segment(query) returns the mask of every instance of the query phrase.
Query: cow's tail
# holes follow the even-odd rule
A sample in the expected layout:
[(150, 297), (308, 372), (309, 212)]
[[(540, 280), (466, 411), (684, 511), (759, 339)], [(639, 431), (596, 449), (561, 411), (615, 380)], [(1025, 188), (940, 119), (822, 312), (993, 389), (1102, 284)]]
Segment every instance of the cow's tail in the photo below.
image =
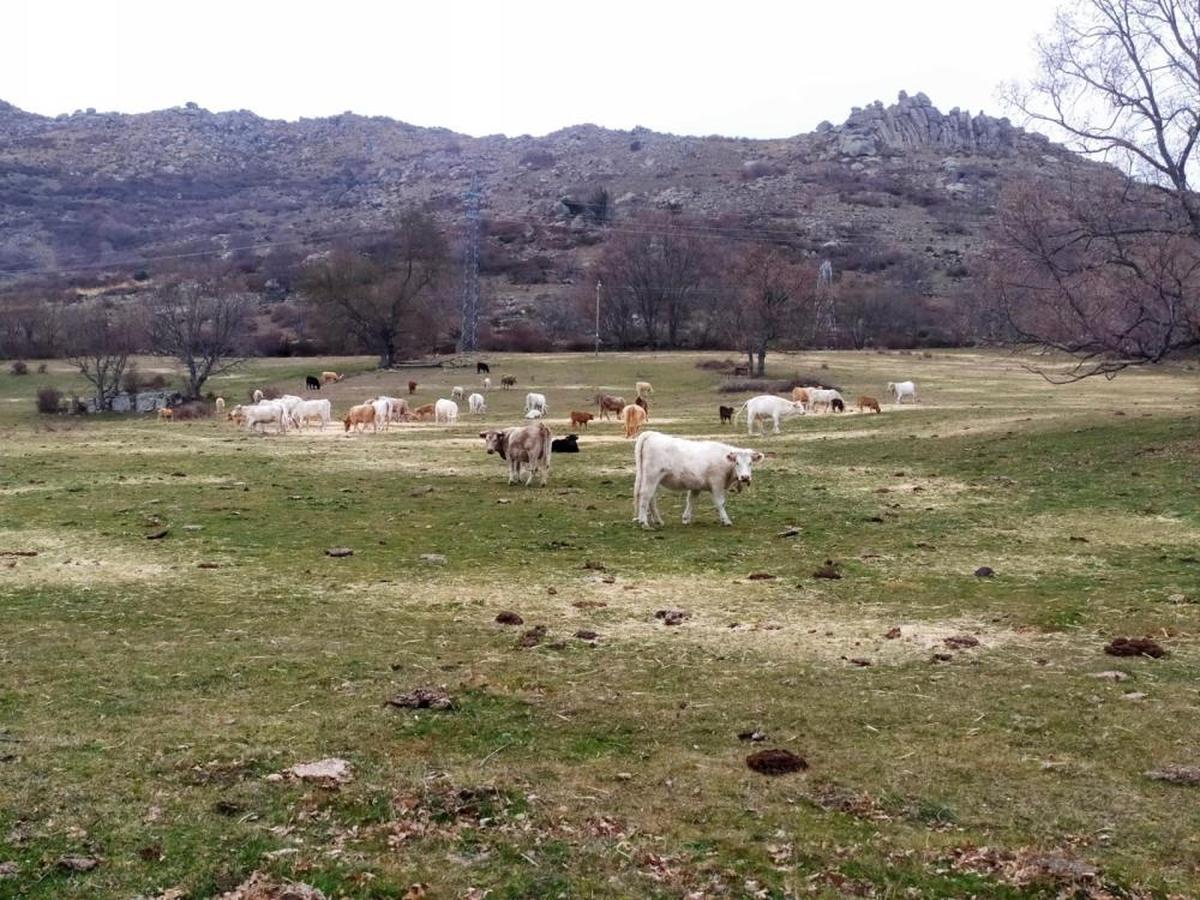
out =
[(747, 408), (749, 401), (746, 401), (743, 405), (736, 410), (733, 416), (732, 422), (735, 427), (737, 424), (738, 418), (741, 414)]
[(542, 469), (542, 475), (544, 485), (549, 472), (553, 436), (551, 431), (543, 422), (538, 423), (542, 439), (542, 443), (540, 459), (540, 465)]
[(644, 445), (648, 434), (644, 432), (637, 436), (634, 447), (635, 481), (633, 493), (634, 513), (634, 522), (640, 521), (641, 513), (641, 499), (643, 475)]

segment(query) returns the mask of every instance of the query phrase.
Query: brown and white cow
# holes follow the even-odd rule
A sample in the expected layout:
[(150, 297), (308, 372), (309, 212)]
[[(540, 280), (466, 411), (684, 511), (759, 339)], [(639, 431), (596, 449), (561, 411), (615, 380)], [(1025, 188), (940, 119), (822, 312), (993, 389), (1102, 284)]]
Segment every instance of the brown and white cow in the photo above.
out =
[(525, 480), (526, 487), (530, 485), (535, 475), (541, 473), (541, 485), (545, 485), (549, 476), (551, 448), (553, 436), (549, 428), (541, 420), (524, 426), (516, 426), (501, 430), (491, 430), (480, 432), (488, 454), (497, 454), (509, 464), (509, 484), (515, 483), (520, 478), (522, 465), (526, 468), (528, 474)]
[(596, 395), (595, 400), (599, 408), (599, 415), (600, 419), (608, 419), (608, 413), (615, 413), (619, 416), (626, 404), (623, 397), (609, 395), (601, 393)]

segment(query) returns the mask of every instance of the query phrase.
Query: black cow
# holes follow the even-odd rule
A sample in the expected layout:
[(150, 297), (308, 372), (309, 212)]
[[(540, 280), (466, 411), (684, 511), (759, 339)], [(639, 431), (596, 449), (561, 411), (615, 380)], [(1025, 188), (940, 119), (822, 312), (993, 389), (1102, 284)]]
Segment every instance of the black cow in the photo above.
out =
[(831, 402), (831, 407), (833, 412), (838, 413), (844, 412), (845, 407), (843, 399), (835, 398)]
[(490, 373), (490, 369), (489, 365), (485, 362), (479, 361), (477, 364), (477, 374)]
[(722, 424), (728, 423), (732, 423), (732, 417), (735, 411), (733, 407), (725, 406), (721, 405), (719, 408), (720, 419)]
[(306, 390), (321, 390), (321, 384), (318, 378), (312, 375), (306, 375)]
[(564, 437), (553, 439), (551, 445), (551, 449), (553, 453), (578, 453), (577, 434), (571, 434)]

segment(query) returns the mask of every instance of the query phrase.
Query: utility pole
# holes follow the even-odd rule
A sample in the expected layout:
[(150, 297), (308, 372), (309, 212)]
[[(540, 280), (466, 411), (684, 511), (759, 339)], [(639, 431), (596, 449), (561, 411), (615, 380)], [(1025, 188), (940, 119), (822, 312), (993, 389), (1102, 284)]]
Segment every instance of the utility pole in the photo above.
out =
[(477, 332), (480, 298), (479, 270), (480, 234), (480, 205), (482, 193), (477, 172), (472, 178), (470, 188), (465, 196), (466, 206), (467, 228), (462, 291), (460, 306), (461, 316), (461, 329), (459, 343), (459, 352), (473, 352), (477, 346)]
[(598, 278), (596, 285), (595, 320), (595, 346), (594, 355), (598, 357), (600, 342), (600, 307), (601, 299), (602, 281)]

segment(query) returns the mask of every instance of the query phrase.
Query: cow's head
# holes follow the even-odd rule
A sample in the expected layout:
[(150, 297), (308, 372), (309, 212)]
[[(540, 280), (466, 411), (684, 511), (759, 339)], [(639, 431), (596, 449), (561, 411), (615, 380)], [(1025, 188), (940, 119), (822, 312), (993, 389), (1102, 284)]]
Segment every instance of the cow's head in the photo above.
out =
[(888, 383), (887, 384), (887, 389), (889, 393), (894, 392), (895, 387), (895, 383), (890, 382)]
[(726, 458), (733, 466), (731, 473), (731, 479), (740, 485), (748, 485), (752, 479), (752, 464), (763, 460), (763, 454), (758, 451), (746, 449), (737, 449), (727, 453)]
[(499, 455), (502, 459), (506, 459), (506, 455), (508, 436), (506, 432), (500, 431), (490, 430), (488, 431), (480, 432), (479, 436), (485, 440), (485, 444), (486, 450), (489, 455), (495, 453)]
[(806, 414), (807, 412), (804, 401), (800, 400), (792, 401), (792, 410), (793, 414)]

